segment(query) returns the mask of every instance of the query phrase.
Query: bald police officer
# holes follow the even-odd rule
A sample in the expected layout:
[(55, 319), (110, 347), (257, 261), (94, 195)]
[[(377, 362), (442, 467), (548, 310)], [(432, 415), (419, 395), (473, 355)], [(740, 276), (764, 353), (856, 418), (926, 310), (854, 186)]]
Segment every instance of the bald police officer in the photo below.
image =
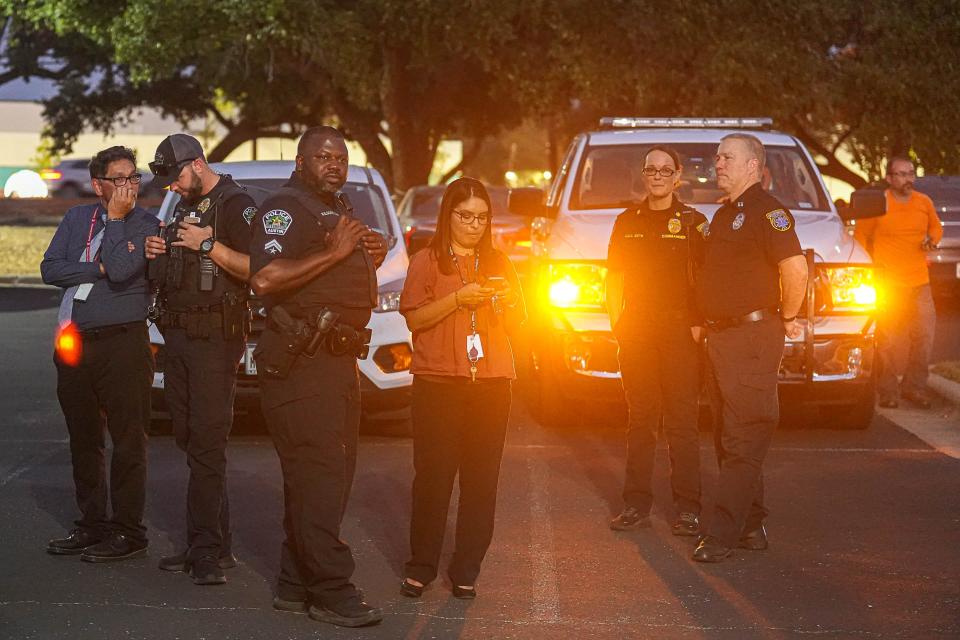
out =
[(189, 572), (196, 585), (217, 585), (227, 582), (223, 570), (237, 565), (232, 553), (226, 481), (226, 446), (232, 426), (237, 367), (244, 349), (248, 291), (250, 224), (257, 211), (252, 197), (229, 176), (216, 173), (207, 163), (201, 145), (194, 137), (175, 133), (162, 141), (150, 166), (159, 184), (182, 196), (165, 237), (147, 238), (147, 257), (153, 260), (150, 273), (158, 290), (156, 319), (165, 339), (165, 397), (178, 446), (186, 452), (189, 470), (186, 517), (186, 550), (159, 560), (160, 570)]
[(340, 527), (354, 475), (360, 414), (357, 358), (363, 355), (370, 337), (366, 327), (377, 300), (376, 267), (386, 255), (385, 239), (351, 216), (351, 208), (341, 190), (347, 179), (348, 155), (343, 134), (330, 126), (307, 129), (297, 146), (296, 169), (287, 183), (263, 203), (251, 243), (251, 284), (268, 309), (267, 325), (255, 352), (265, 417), (280, 460), (284, 486), (284, 539), (274, 608), (307, 613), (315, 620), (352, 628), (379, 623), (382, 611), (367, 604), (350, 580), (355, 566), (350, 548), (340, 537)]
[(763, 504), (762, 465), (779, 419), (777, 382), (785, 335), (795, 339), (802, 334), (797, 319), (807, 283), (807, 269), (791, 213), (761, 187), (766, 155), (761, 141), (750, 134), (736, 133), (723, 137), (716, 156), (717, 183), (728, 196), (706, 228), (705, 259), (697, 281), (697, 298), (707, 324), (707, 352), (710, 374), (710, 393), (714, 416), (714, 435), (720, 471), (714, 509), (706, 534), (700, 540), (692, 557), (699, 562), (720, 562), (729, 556), (735, 547), (759, 550), (768, 547), (764, 522), (767, 512)]

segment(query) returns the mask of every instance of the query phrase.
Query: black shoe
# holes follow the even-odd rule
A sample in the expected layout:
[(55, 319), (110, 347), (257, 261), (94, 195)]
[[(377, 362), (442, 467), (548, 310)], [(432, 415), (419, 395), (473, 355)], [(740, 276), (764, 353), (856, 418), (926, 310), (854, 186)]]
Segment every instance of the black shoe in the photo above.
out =
[(732, 550), (728, 547), (724, 545), (715, 537), (707, 535), (701, 541), (696, 548), (692, 556), (694, 560), (698, 562), (715, 563), (721, 562), (732, 554)]
[(699, 521), (697, 515), (689, 512), (681, 512), (671, 528), (672, 534), (676, 536), (688, 536), (690, 537), (699, 535)]
[(744, 533), (739, 541), (738, 548), (758, 551), (767, 549), (769, 545), (765, 528), (762, 524), (760, 527), (751, 531)]
[(308, 610), (308, 615), (314, 620), (345, 627), (362, 627), (380, 623), (383, 617), (382, 610), (371, 606), (364, 602), (358, 597), (352, 597), (332, 605), (311, 605)]
[(81, 560), (96, 563), (124, 560), (146, 556), (147, 543), (135, 541), (123, 534), (115, 533), (105, 540), (84, 550), (81, 555)]
[(922, 409), (930, 409), (932, 406), (930, 399), (924, 394), (920, 392), (902, 391), (901, 393), (901, 397)]
[(652, 525), (648, 514), (642, 514), (636, 507), (625, 507), (621, 513), (609, 523), (610, 529), (618, 531), (624, 531), (648, 527)]
[(400, 590), (401, 595), (412, 598), (418, 598), (422, 596), (424, 588), (424, 586), (418, 586), (411, 583), (406, 579), (403, 579)]
[(273, 608), (280, 611), (302, 614), (307, 613), (309, 606), (306, 600), (290, 600), (275, 596), (273, 600)]
[(217, 560), (214, 556), (203, 556), (198, 559), (190, 563), (190, 574), (195, 585), (218, 585), (225, 584), (227, 580)]
[(899, 407), (898, 401), (894, 398), (881, 398), (878, 403), (880, 407), (885, 408), (889, 408), (894, 409)]
[(452, 592), (453, 596), (459, 599), (475, 599), (477, 595), (475, 586), (464, 587), (454, 584), (452, 587)]
[(56, 555), (77, 555), (83, 553), (83, 551), (101, 542), (103, 538), (80, 529), (73, 529), (67, 537), (57, 539), (53, 539), (48, 542), (47, 552)]
[[(189, 567), (189, 563), (186, 550), (185, 552), (172, 556), (162, 557), (158, 564), (158, 568), (165, 571), (182, 572), (188, 571)], [(237, 558), (231, 553), (219, 557), (218, 562), (220, 569), (231, 569), (237, 567)]]

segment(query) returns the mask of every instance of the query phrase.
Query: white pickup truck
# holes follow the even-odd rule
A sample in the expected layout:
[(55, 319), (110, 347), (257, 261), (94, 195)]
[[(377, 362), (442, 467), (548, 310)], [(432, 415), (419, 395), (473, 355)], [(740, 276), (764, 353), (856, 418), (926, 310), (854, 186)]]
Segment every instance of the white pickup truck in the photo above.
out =
[[(819, 410), (830, 423), (849, 428), (867, 428), (874, 413), (874, 318), (877, 296), (870, 256), (852, 237), (832, 203), (815, 162), (800, 141), (790, 135), (770, 130), (770, 119), (603, 118), (599, 129), (575, 136), (546, 194), (537, 189), (516, 190), (511, 194), (510, 209), (531, 218), (531, 286), (528, 291), (531, 320), (530, 368), (534, 375), (536, 413), (544, 423), (562, 423), (589, 412), (577, 405), (620, 396), (617, 348), (604, 307), (607, 247), (614, 221), (627, 205), (644, 197), (640, 173), (647, 148), (657, 144), (668, 145), (679, 152), (683, 168), (678, 196), (711, 219), (725, 194), (717, 187), (714, 160), (720, 139), (731, 132), (749, 130), (764, 143), (768, 162), (762, 184), (795, 215), (797, 233), (810, 263), (812, 276), (801, 318), (805, 334), (797, 340), (787, 339), (780, 374), (780, 394), (785, 416), (801, 405)], [(883, 214), (882, 202), (871, 198), (853, 202), (846, 217), (869, 217)]]

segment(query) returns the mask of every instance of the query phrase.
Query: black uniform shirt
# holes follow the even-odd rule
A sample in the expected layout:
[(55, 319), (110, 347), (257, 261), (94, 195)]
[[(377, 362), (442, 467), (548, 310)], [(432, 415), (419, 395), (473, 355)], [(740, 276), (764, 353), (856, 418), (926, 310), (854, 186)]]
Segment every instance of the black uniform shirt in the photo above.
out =
[(610, 238), (607, 263), (608, 269), (624, 272), (624, 312), (617, 329), (617, 334), (632, 333), (639, 330), (648, 322), (663, 319), (669, 323), (686, 322), (690, 327), (699, 323), (692, 281), (692, 272), (702, 256), (703, 238), (698, 229), (707, 222), (706, 216), (674, 198), (669, 208), (662, 210), (651, 210), (646, 199), (638, 209), (628, 209), (618, 216)]
[(717, 320), (741, 317), (754, 311), (778, 306), (780, 302), (779, 261), (802, 253), (792, 214), (775, 198), (767, 192), (757, 183), (746, 190), (736, 201), (724, 203), (717, 211), (710, 223), (706, 228), (705, 257), (697, 282), (697, 299), (703, 315), (708, 319)]
[[(252, 196), (244, 190), (236, 189), (233, 179), (227, 175), (223, 175), (211, 191), (190, 202), (184, 202), (183, 207), (201, 218), (197, 226), (206, 227), (215, 222), (216, 241), (238, 252), (247, 253), (249, 249), (252, 222), (258, 211)], [(213, 291), (199, 292), (199, 278), (200, 258), (199, 253), (185, 248), (182, 286), (179, 290), (167, 292), (167, 302), (171, 309), (184, 309), (194, 305), (205, 306), (219, 304), (225, 290), (246, 291), (248, 285), (227, 273), (222, 267), (218, 268), (218, 282)], [(220, 197), (225, 199), (216, 208)]]
[[(250, 242), (251, 274), (255, 273), (277, 258), (300, 259), (324, 250), (327, 246), (327, 235), (337, 224), (341, 215), (347, 215), (348, 211), (341, 200), (333, 194), (320, 193), (308, 188), (294, 171), (284, 188), (268, 197), (253, 225), (253, 234)], [(289, 301), (303, 307), (309, 307), (304, 311), (317, 311), (321, 307), (328, 307), (341, 314), (341, 320), (357, 328), (363, 328), (369, 320), (376, 295), (376, 275), (372, 260), (358, 243), (357, 255), (342, 261), (299, 289), (263, 298), (268, 310), (276, 304)], [(315, 212), (305, 206), (303, 199), (315, 201)], [(296, 197), (291, 191), (301, 191), (300, 197)], [(374, 300), (370, 301), (372, 287)], [(345, 286), (353, 291), (344, 291)]]

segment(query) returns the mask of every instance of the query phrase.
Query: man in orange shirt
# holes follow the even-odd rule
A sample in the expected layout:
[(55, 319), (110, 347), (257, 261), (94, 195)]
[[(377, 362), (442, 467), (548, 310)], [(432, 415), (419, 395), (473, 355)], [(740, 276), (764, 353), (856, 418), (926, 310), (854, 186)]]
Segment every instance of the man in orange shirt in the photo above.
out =
[[(926, 388), (930, 353), (935, 329), (936, 315), (930, 287), (925, 251), (939, 244), (943, 234), (942, 226), (930, 197), (912, 190), (916, 174), (912, 161), (903, 157), (893, 157), (888, 162), (886, 180), (889, 186), (886, 191), (887, 213), (881, 217), (857, 221), (856, 237), (865, 247), (880, 269), (882, 288), (881, 314), (877, 328), (879, 405), (892, 409), (898, 406), (898, 395), (923, 408), (931, 407)], [(905, 369), (901, 366), (905, 348), (907, 352)], [(898, 393), (898, 372), (902, 370), (903, 374)]]

